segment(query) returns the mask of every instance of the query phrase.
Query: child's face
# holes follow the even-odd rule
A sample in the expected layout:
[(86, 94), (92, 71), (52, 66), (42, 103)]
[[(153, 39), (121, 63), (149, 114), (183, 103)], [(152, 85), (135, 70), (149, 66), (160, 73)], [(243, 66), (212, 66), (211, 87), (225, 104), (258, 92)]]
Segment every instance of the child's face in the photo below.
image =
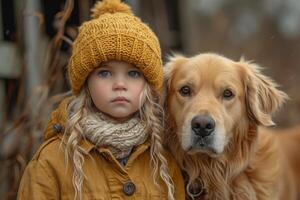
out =
[(98, 68), (93, 71), (90, 75), (88, 79), (88, 88), (90, 92), (93, 102), (98, 109), (103, 112), (117, 119), (118, 120), (123, 121), (127, 119), (140, 108), (140, 96), (144, 88), (146, 82), (144, 77), (140, 71), (133, 65), (125, 62), (119, 61), (110, 61), (104, 63)]

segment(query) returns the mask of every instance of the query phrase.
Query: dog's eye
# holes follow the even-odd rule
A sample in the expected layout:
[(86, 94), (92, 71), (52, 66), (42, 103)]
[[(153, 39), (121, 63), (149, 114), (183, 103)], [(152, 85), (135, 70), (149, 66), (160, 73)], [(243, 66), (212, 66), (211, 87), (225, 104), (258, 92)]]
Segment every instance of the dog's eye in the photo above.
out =
[(184, 87), (180, 88), (179, 92), (181, 95), (182, 96), (190, 96), (191, 94), (191, 90), (189, 86), (182, 86)]
[(228, 100), (232, 99), (234, 96), (233, 92), (231, 90), (227, 89), (223, 91), (223, 98), (227, 99)]

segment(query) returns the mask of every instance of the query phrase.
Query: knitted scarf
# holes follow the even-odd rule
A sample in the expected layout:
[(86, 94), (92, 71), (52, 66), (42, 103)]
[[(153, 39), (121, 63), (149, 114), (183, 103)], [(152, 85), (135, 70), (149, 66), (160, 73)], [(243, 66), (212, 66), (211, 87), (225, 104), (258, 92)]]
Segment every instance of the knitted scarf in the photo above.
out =
[(121, 159), (129, 156), (133, 148), (145, 142), (148, 136), (148, 132), (146, 129), (146, 124), (136, 115), (127, 121), (122, 123), (121, 123), (102, 113), (98, 112), (97, 114), (90, 115), (85, 118), (81, 123), (81, 127), (83, 128), (83, 132), (84, 136), (94, 144), (99, 147), (107, 147), (112, 153), (116, 159)]

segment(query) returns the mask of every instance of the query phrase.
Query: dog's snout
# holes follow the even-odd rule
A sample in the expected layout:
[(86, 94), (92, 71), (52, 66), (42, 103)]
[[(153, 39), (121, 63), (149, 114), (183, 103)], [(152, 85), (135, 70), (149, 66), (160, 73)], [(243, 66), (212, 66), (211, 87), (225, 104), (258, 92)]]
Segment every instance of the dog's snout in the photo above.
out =
[(215, 128), (215, 121), (209, 116), (203, 115), (199, 115), (195, 117), (194, 117), (191, 122), (191, 126), (193, 131), (194, 131), (196, 135), (203, 137), (210, 135), (214, 130)]

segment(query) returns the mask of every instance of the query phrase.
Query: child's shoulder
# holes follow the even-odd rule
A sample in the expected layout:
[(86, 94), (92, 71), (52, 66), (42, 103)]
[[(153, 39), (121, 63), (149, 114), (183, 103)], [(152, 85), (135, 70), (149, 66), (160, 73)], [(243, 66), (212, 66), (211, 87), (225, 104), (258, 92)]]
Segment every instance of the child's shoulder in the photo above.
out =
[(37, 160), (45, 158), (60, 158), (59, 156), (63, 156), (63, 152), (62, 135), (64, 127), (64, 125), (67, 119), (67, 116), (66, 111), (67, 105), (73, 97), (69, 97), (62, 100), (62, 101), (59, 105), (57, 109), (56, 109), (52, 112), (49, 120), (44, 132), (44, 141), (36, 152), (32, 159), (33, 160)]
[(63, 144), (61, 144), (61, 138), (57, 137), (59, 136), (55, 136), (43, 142), (42, 144), (36, 152), (33, 157), (32, 160), (49, 160), (64, 158)]

